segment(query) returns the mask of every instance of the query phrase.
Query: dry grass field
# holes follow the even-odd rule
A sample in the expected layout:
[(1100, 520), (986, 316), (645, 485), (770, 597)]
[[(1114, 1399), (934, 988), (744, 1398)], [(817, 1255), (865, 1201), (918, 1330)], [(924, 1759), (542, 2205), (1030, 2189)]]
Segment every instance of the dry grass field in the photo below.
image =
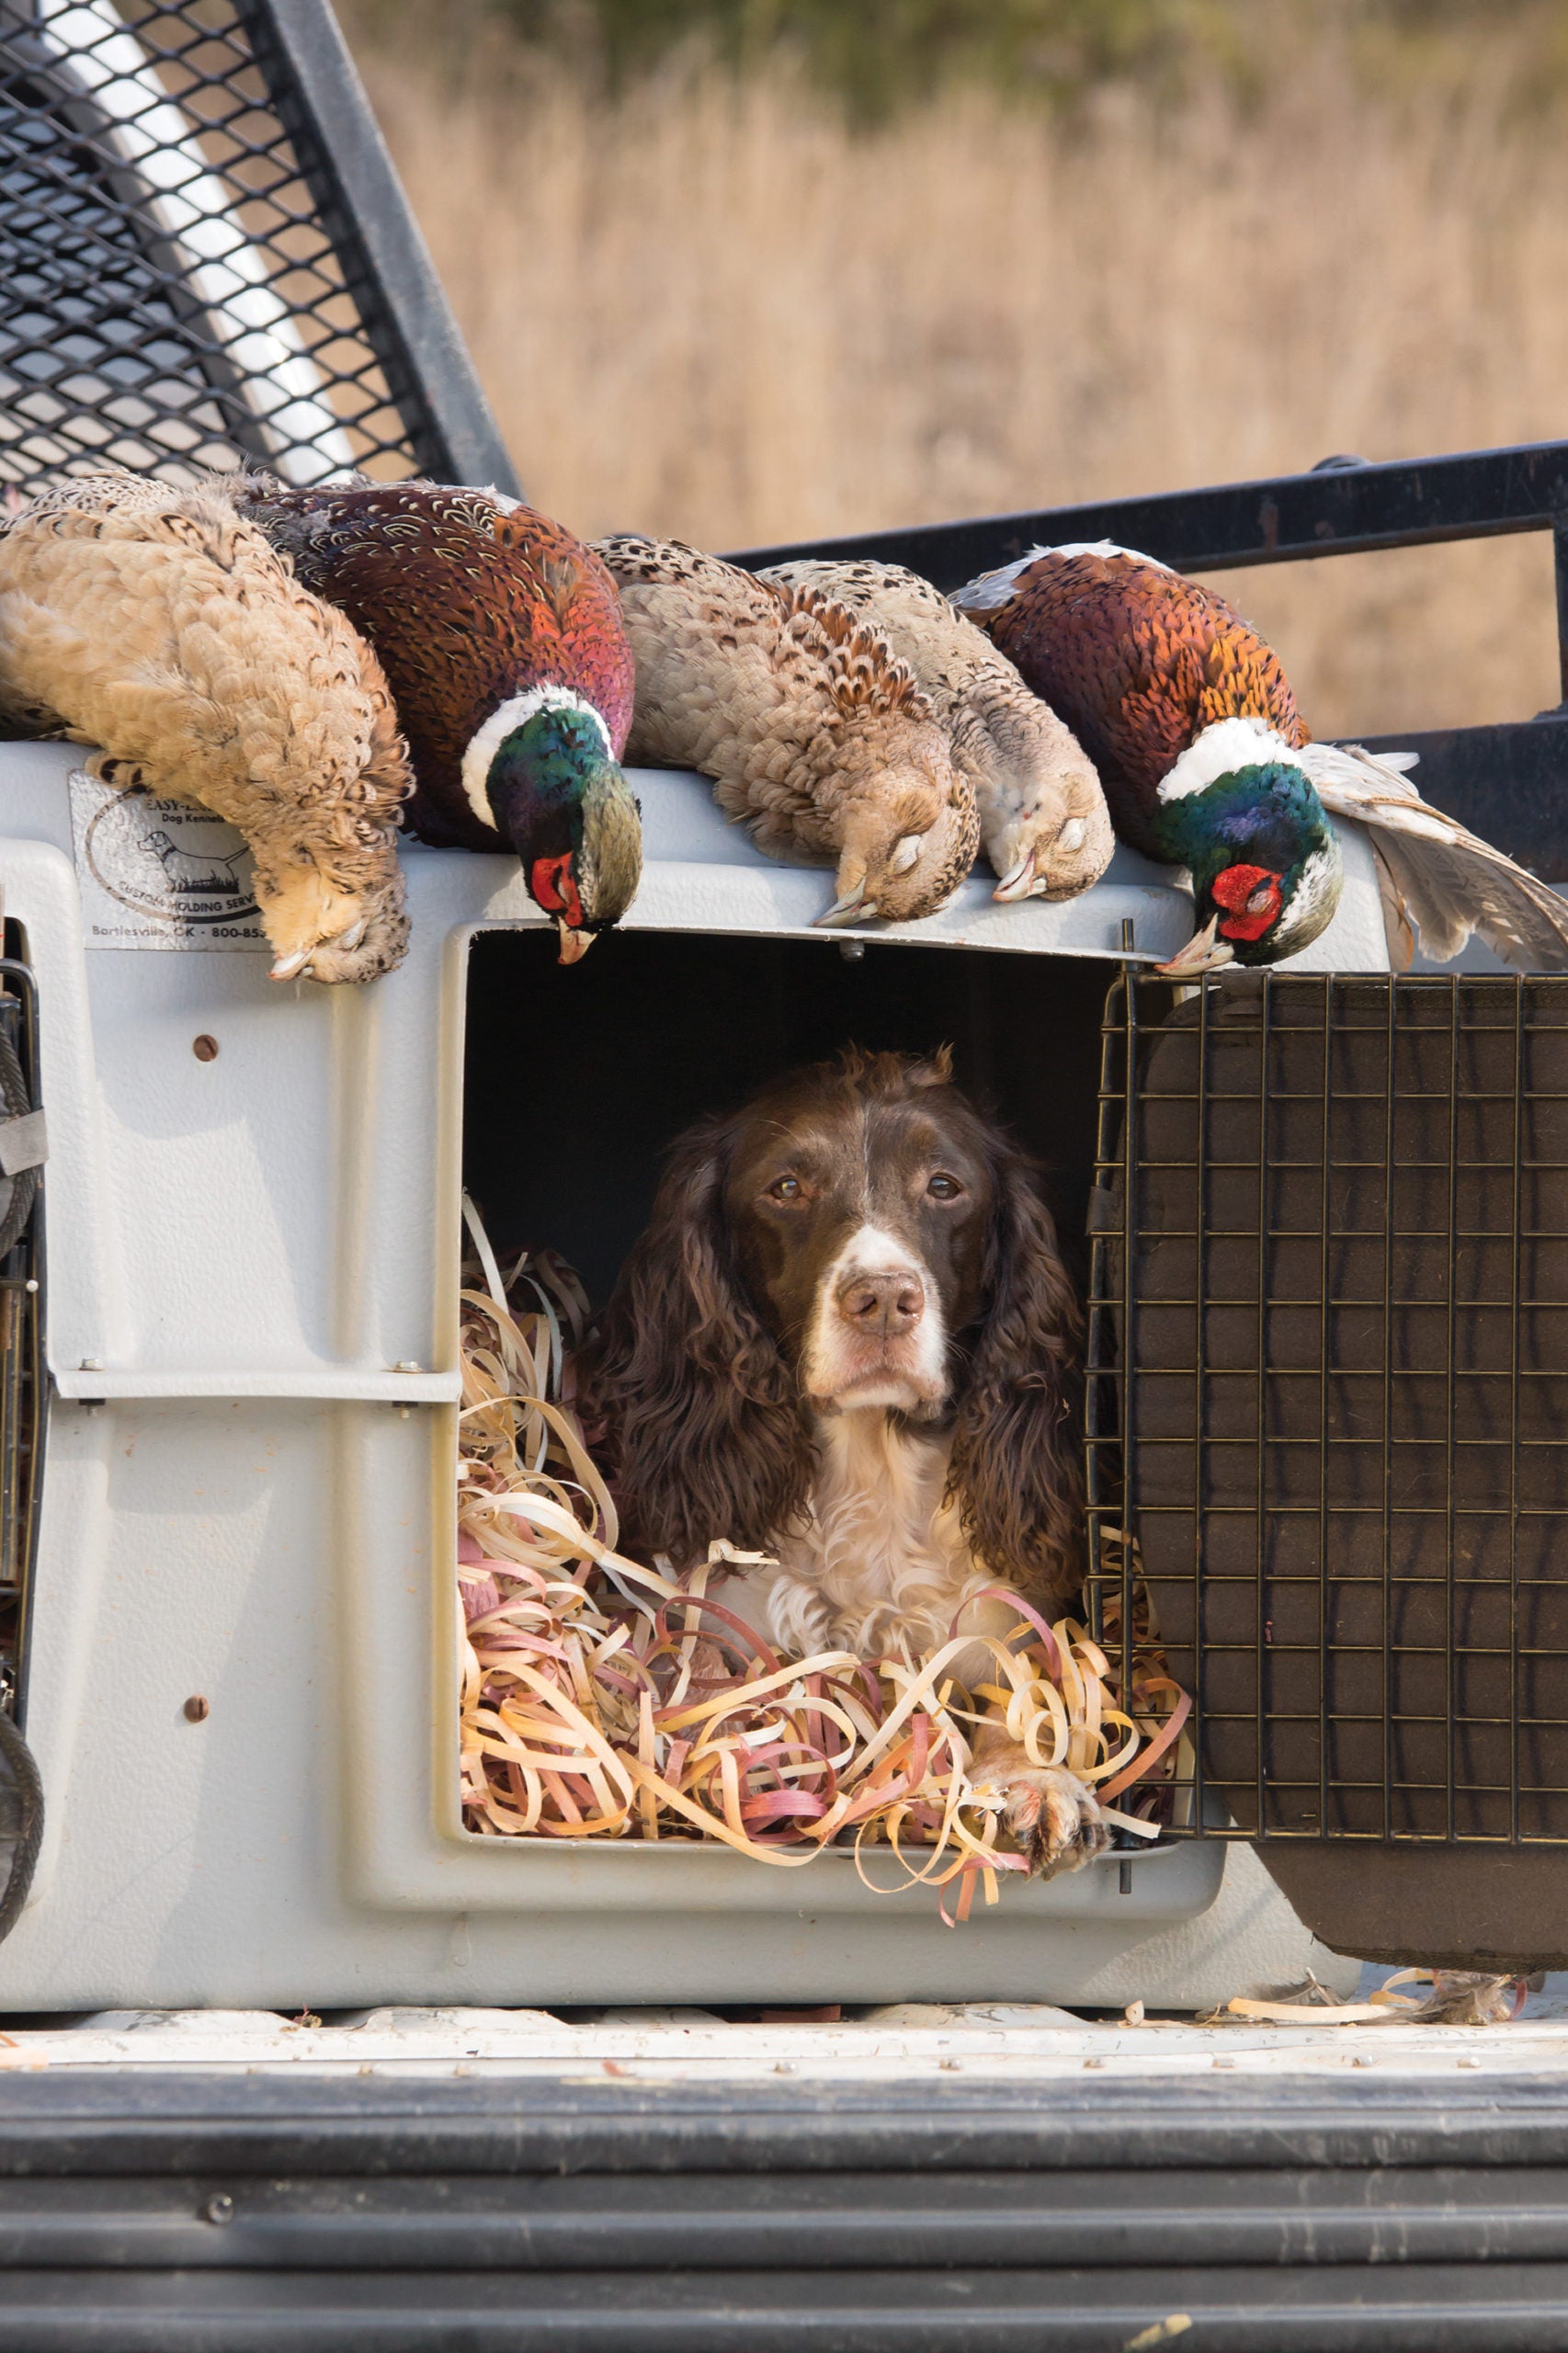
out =
[[(1472, 69), (1442, 87), (1367, 86), (1331, 42), (1297, 48), (1278, 84), (1192, 91), (1178, 107), (1131, 87), (1106, 87), (1067, 116), (968, 85), (865, 131), (791, 73), (668, 69), (608, 97), (494, 29), (436, 49), (424, 35), (360, 29), (357, 45), (371, 95), (530, 496), (585, 532), (642, 526), (716, 547), (1199, 483), (1305, 466), (1332, 451), (1385, 458), (1568, 434), (1568, 148), (1558, 108), (1520, 114), (1505, 40), (1476, 46)], [(1530, 537), (1230, 575), (1228, 589), (1281, 648), (1317, 730), (1369, 732), (1529, 713), (1558, 699), (1548, 541)]]

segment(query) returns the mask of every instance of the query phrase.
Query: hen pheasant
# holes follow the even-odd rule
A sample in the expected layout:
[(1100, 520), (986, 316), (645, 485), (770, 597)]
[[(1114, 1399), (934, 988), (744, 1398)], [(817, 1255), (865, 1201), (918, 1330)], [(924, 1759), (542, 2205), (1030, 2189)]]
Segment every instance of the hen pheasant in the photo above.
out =
[(994, 897), (1004, 902), (1039, 895), (1054, 901), (1077, 895), (1099, 878), (1113, 853), (1115, 837), (1096, 769), (1070, 731), (978, 628), (930, 583), (903, 567), (866, 560), (796, 561), (757, 574), (788, 589), (809, 588), (841, 604), (885, 641), (892, 654), (910, 669), (948, 734), (954, 764), (969, 779), (977, 801), (983, 849), (997, 879)]
[(355, 481), (299, 490), (255, 474), (239, 480), (234, 495), (308, 586), (345, 613), (381, 654), (412, 755), (416, 786), (407, 814), (408, 829), (433, 845), (517, 852), (530, 898), (558, 924), (562, 962), (576, 961), (598, 931), (615, 924), (632, 901), (642, 874), (639, 808), (618, 765), (632, 714), (632, 660), (614, 585), (593, 551), (549, 518), (493, 491)]
[(720, 804), (733, 817), (749, 819), (756, 843), (772, 856), (836, 864), (836, 900), (816, 921), (834, 927), (873, 916), (913, 921), (943, 906), (967, 875), (978, 848), (979, 826), (972, 786), (955, 765), (931, 704), (881, 638), (841, 605), (810, 588), (785, 589), (680, 543), (622, 535), (597, 543), (619, 585), (636, 659), (637, 696), (631, 742), (634, 759), (697, 768), (713, 778)]
[(75, 476), (0, 519), (0, 728), (98, 745), (92, 766), (108, 780), (208, 808), (239, 828), (254, 855), (256, 897), (279, 978), (366, 981), (400, 962), (408, 938), (395, 832), (412, 778), (377, 656), (345, 619), (307, 590), (217, 485), (182, 489), (119, 472)]
[(1039, 550), (958, 592), (954, 601), (974, 617), (1077, 733), (1098, 766), (1118, 833), (1151, 857), (1190, 870), (1199, 929), (1167, 971), (1182, 978), (1229, 961), (1268, 965), (1306, 947), (1326, 927), (1339, 900), (1342, 868), (1331, 814), (1365, 825), (1377, 860), (1391, 950), (1395, 963), (1408, 963), (1416, 930), (1426, 956), (1445, 961), (1475, 932), (1505, 961), (1529, 970), (1568, 966), (1568, 902), (1421, 798), (1403, 772), (1412, 759), (1312, 742), (1278, 656), (1222, 597), (1148, 557), (1103, 542)]

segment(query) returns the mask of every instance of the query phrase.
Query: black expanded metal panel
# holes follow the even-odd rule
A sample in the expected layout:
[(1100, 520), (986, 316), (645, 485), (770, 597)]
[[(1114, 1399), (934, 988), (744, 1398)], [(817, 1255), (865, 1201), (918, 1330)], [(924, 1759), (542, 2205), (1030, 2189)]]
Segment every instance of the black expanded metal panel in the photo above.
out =
[(386, 479), (419, 472), (511, 485), (510, 470), (328, 9), (310, 0), (0, 0), (0, 481), (30, 492), (56, 473), (111, 461), (172, 478), (254, 458), (304, 483), (352, 466)]
[[(1157, 1631), (1195, 1708), (1177, 1824), (1226, 1810), (1243, 1828), (1290, 1836), (1518, 1843), (1568, 1841), (1568, 982), (1554, 978), (1233, 975), (1175, 1002), (1168, 985), (1127, 973), (1107, 1004), (1091, 1314), (1089, 1451), (1096, 1528), (1135, 1537)], [(1111, 1543), (1098, 1551), (1101, 1623), (1136, 1614), (1131, 1568)]]

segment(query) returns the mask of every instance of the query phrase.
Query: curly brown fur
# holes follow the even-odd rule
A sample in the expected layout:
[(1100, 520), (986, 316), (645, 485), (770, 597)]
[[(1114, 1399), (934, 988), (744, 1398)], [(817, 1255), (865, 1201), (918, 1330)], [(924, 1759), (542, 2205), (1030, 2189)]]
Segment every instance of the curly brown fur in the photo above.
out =
[(801, 1509), (811, 1472), (811, 1438), (792, 1374), (741, 1286), (722, 1200), (737, 1120), (715, 1117), (688, 1131), (672, 1148), (647, 1228), (626, 1262), (612, 1299), (576, 1369), (579, 1410), (589, 1427), (603, 1427), (601, 1446), (621, 1517), (621, 1542), (635, 1552), (667, 1554), (682, 1566), (704, 1558), (712, 1540), (726, 1537), (744, 1549), (762, 1550)]
[(990, 1309), (973, 1346), (957, 1414), (949, 1475), (950, 1492), (960, 1498), (965, 1531), (983, 1558), (1057, 1601), (1075, 1592), (1083, 1573), (1082, 1462), (1076, 1391), (1083, 1318), (1059, 1253), (1054, 1223), (1037, 1189), (1035, 1165), (998, 1139), (993, 1162), (997, 1195), (985, 1268)]

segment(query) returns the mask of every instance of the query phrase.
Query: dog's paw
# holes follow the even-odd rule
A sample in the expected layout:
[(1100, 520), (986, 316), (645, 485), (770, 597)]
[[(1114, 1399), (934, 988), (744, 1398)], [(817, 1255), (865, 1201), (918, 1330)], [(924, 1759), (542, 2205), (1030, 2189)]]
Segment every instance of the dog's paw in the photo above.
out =
[(1079, 1868), (1108, 1848), (1109, 1834), (1093, 1792), (1062, 1766), (1040, 1768), (1011, 1758), (994, 1762), (975, 1777), (974, 1788), (1001, 1793), (1003, 1824), (1014, 1847), (1028, 1859), (1029, 1874), (1044, 1879)]
[(781, 1575), (774, 1582), (767, 1602), (767, 1631), (774, 1644), (788, 1657), (802, 1658), (839, 1648), (832, 1610), (820, 1589), (800, 1579)]

